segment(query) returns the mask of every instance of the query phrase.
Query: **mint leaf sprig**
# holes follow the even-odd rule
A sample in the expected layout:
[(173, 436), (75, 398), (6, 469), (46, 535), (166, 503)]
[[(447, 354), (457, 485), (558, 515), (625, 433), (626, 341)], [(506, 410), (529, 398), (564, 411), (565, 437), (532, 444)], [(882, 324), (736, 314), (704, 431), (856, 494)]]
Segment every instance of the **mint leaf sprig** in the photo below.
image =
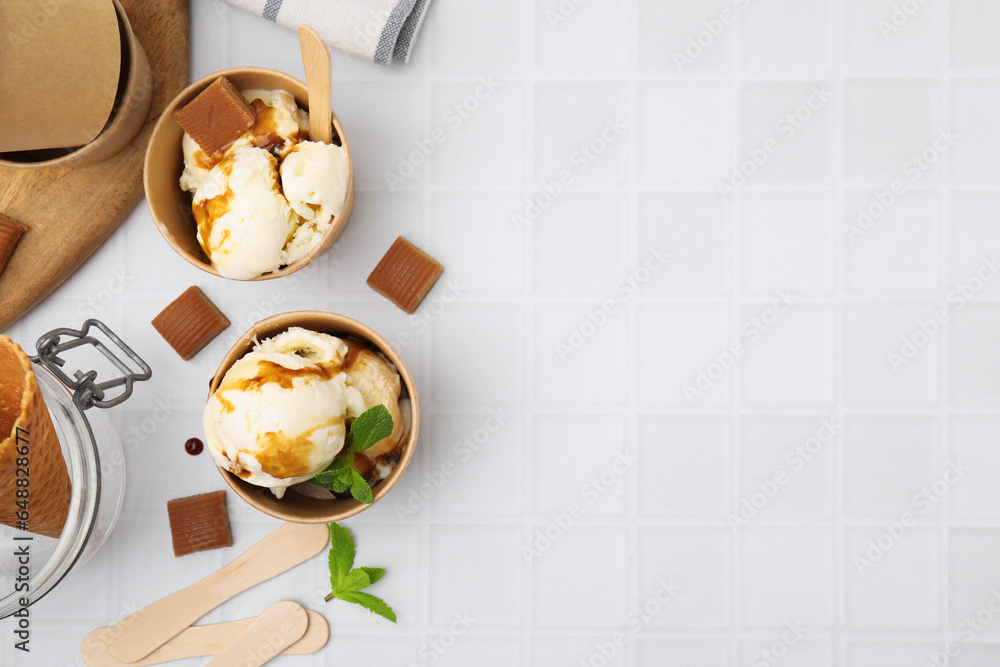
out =
[(310, 482), (325, 487), (336, 493), (343, 493), (349, 490), (352, 496), (361, 503), (370, 504), (374, 501), (372, 489), (365, 479), (353, 468), (355, 454), (366, 450), (378, 442), (391, 435), (394, 427), (393, 419), (385, 406), (378, 404), (368, 409), (356, 418), (346, 435), (345, 448), (347, 453), (335, 458), (328, 468), (316, 475)]
[(336, 598), (359, 605), (372, 612), (396, 623), (397, 619), (395, 612), (380, 598), (360, 591), (381, 579), (385, 571), (383, 568), (353, 567), (355, 556), (355, 548), (353, 539), (349, 531), (335, 523), (330, 523), (329, 528), (331, 545), (329, 555), (330, 578), (332, 591), (324, 600), (329, 601)]

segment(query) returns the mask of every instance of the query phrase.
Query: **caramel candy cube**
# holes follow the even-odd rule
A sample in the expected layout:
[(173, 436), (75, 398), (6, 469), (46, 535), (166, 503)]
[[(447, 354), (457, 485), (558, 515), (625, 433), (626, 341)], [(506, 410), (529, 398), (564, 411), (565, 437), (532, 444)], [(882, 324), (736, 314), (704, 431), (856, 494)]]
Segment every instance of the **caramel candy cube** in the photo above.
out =
[(223, 547), (233, 546), (226, 502), (226, 490), (206, 493), (167, 501), (167, 507), (175, 558), (191, 553)]
[(368, 285), (408, 313), (413, 313), (432, 288), (443, 271), (442, 264), (403, 237), (398, 237), (366, 280)]
[(20, 223), (0, 213), (0, 273), (2, 273), (13, 253), (21, 236), (28, 228)]
[(184, 360), (190, 360), (220, 333), (231, 324), (226, 317), (197, 286), (191, 286), (152, 320), (152, 325)]
[(198, 144), (209, 158), (238, 138), (253, 126), (255, 118), (255, 111), (229, 79), (221, 76), (186, 105), (175, 113), (175, 120)]

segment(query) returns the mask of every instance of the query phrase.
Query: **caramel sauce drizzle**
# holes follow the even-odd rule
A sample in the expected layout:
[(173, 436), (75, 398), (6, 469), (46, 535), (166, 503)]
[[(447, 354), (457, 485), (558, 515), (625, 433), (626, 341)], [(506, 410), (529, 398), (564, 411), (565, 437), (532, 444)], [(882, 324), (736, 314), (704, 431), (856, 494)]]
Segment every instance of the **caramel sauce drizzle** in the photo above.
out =
[(254, 125), (251, 131), (253, 135), (252, 145), (259, 148), (264, 148), (273, 154), (276, 149), (283, 147), (287, 144), (295, 144), (308, 137), (300, 130), (287, 139), (281, 136), (278, 132), (277, 110), (269, 106), (260, 99), (255, 99), (250, 103), (256, 113)]
[(228, 187), (228, 180), (232, 173), (234, 159), (228, 159), (220, 168), (224, 172), (227, 185), (226, 191), (215, 197), (192, 204), (192, 210), (199, 230), (201, 234), (201, 245), (206, 254), (210, 257), (212, 252), (222, 246), (229, 237), (228, 231), (223, 234), (218, 244), (212, 246), (211, 237), (215, 222), (230, 211), (235, 194)]
[[(231, 390), (244, 391), (257, 389), (269, 383), (274, 383), (284, 389), (293, 389), (295, 377), (313, 377), (326, 381), (353, 365), (359, 354), (370, 349), (364, 342), (352, 337), (342, 337), (348, 350), (342, 363), (329, 362), (314, 362), (311, 366), (293, 370), (269, 360), (257, 360), (256, 374), (250, 378), (239, 378), (223, 382), (216, 394), (224, 412), (230, 413), (235, 411), (234, 404), (222, 396), (223, 392)], [(320, 426), (292, 437), (281, 431), (264, 433), (259, 437), (262, 447), (255, 452), (240, 451), (253, 455), (261, 465), (263, 471), (276, 478), (285, 479), (306, 475), (310, 468), (308, 453), (311, 443), (310, 437), (319, 429), (344, 424), (346, 420), (344, 415), (333, 416)], [(375, 461), (361, 455), (355, 458), (355, 466), (363, 468), (365, 477), (373, 474)], [(237, 462), (229, 465), (232, 473), (243, 479), (249, 479), (252, 475)], [(377, 460), (389, 460), (403, 449), (398, 445), (393, 451), (381, 456)]]

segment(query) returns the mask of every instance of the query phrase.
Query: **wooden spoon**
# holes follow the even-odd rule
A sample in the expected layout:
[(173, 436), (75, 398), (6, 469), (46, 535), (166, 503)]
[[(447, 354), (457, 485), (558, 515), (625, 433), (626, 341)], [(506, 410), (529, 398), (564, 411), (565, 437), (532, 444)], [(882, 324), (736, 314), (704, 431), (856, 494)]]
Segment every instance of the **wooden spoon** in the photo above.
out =
[[(87, 635), (81, 648), (81, 653), (85, 663), (90, 667), (143, 667), (171, 661), (203, 656), (217, 655), (245, 629), (253, 623), (254, 617), (223, 623), (188, 627), (178, 635), (137, 663), (126, 663), (115, 659), (108, 650), (107, 643), (114, 630), (109, 627), (97, 628)], [(319, 651), (329, 641), (329, 626), (325, 618), (316, 611), (308, 610), (308, 628), (304, 636), (285, 650), (284, 654), (310, 654)]]
[(292, 601), (285, 600), (272, 605), (229, 643), (208, 665), (216, 667), (259, 667), (283, 652), (287, 648), (303, 637), (307, 630), (309, 620), (306, 611), (299, 605)]
[(332, 140), (331, 92), (331, 61), (328, 46), (316, 30), (310, 26), (301, 25), (298, 32), (308, 91), (309, 119), (309, 132), (310, 140), (329, 144)]
[(133, 614), (112, 627), (114, 635), (108, 643), (109, 652), (117, 660), (128, 663), (138, 662), (181, 632), (214, 608), (238, 594), (316, 556), (325, 548), (329, 535), (326, 524), (306, 524), (286, 523), (222, 568), (204, 579)]

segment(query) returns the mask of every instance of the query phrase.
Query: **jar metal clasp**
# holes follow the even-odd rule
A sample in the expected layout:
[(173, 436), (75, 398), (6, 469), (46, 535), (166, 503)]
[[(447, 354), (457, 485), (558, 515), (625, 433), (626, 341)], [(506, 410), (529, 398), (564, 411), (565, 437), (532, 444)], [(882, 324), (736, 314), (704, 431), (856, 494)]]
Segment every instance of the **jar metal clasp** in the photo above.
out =
[[(148, 380), (152, 374), (150, 366), (104, 323), (95, 319), (87, 319), (80, 330), (65, 328), (55, 329), (41, 336), (36, 343), (37, 355), (31, 359), (48, 370), (73, 393), (73, 401), (82, 411), (94, 407), (105, 409), (121, 404), (131, 396), (135, 382)], [(72, 349), (88, 345), (93, 346), (111, 362), (121, 375), (112, 379), (98, 381), (97, 371), (73, 371), (73, 378), (62, 368), (66, 362), (60, 355)], [(99, 339), (89, 334), (92, 329), (96, 329), (104, 334), (118, 349), (118, 354)], [(131, 361), (142, 372), (135, 372), (119, 354)], [(124, 387), (115, 396), (108, 396), (108, 391), (119, 387)]]

